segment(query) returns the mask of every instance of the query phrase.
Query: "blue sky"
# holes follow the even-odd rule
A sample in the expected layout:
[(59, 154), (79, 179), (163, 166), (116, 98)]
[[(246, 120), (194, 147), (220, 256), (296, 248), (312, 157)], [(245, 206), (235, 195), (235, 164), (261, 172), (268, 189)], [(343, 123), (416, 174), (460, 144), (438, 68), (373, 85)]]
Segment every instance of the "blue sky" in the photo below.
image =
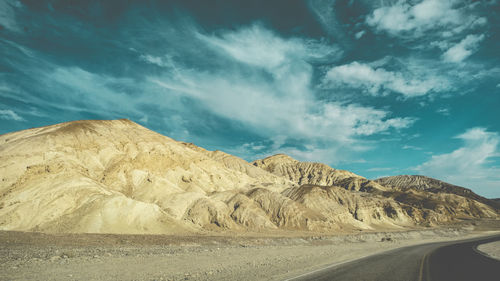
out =
[(211, 150), (218, 149), (251, 160), (277, 153), (286, 153), (300, 160), (324, 162), (336, 168), (347, 169), (369, 178), (401, 174), (422, 174), (467, 187), (486, 197), (500, 197), (500, 1), (421, 0), (417, 1), (320, 0), (312, 1), (34, 1), (0, 0), (0, 133), (80, 119), (107, 119), (128, 118), (149, 128), (178, 140), (191, 142)]

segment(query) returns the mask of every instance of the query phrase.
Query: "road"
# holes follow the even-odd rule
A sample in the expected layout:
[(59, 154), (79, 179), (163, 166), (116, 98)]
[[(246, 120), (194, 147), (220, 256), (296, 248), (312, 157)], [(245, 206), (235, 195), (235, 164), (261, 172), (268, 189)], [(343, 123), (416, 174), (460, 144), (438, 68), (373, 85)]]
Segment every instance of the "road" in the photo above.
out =
[(393, 250), (352, 261), (331, 266), (289, 279), (294, 281), (305, 280), (314, 280), (369, 281), (373, 280), (388, 281), (448, 281), (474, 281), (489, 280), (500, 281), (500, 261), (484, 256), (475, 249), (481, 244), (500, 240), (500, 235), (493, 236), (457, 241), (432, 243), (406, 247)]

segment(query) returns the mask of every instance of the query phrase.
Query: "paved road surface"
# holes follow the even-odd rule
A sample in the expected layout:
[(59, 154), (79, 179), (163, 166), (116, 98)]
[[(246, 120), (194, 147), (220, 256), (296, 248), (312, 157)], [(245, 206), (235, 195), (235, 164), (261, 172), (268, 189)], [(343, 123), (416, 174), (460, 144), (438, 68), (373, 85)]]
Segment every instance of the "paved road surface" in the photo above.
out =
[(458, 241), (433, 243), (401, 248), (334, 266), (302, 275), (288, 280), (314, 280), (369, 281), (379, 280), (384, 281), (458, 281), (478, 281), (485, 280), (500, 281), (500, 261), (486, 257), (477, 251), (476, 247), (481, 244), (500, 240), (500, 235)]

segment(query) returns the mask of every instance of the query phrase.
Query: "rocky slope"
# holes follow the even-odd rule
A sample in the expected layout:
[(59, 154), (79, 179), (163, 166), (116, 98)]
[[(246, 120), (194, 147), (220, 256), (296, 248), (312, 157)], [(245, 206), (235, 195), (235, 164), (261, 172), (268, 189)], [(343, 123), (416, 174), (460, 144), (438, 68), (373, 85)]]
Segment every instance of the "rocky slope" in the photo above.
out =
[[(156, 133), (128, 120), (110, 121), (76, 121), (17, 132), (0, 136), (0, 228), (16, 230), (42, 230), (58, 232), (112, 232), (151, 233), (190, 232), (220, 219), (230, 220), (230, 211), (225, 203), (211, 199), (210, 194), (228, 191), (243, 192), (259, 187), (278, 192), (294, 184), (264, 171), (257, 175), (244, 172), (244, 159), (235, 169), (230, 169), (222, 162), (186, 145)], [(220, 227), (232, 227), (231, 222), (223, 223)], [(248, 168), (251, 172), (255, 168), (247, 163)], [(191, 225), (184, 222), (193, 221)]]
[(322, 185), (327, 186), (332, 185), (339, 180), (352, 177), (361, 177), (349, 171), (335, 169), (321, 163), (303, 162), (298, 161), (284, 154), (276, 154), (278, 155), (271, 156), (264, 159), (252, 162), (253, 165), (274, 174), (285, 177), (294, 182), (298, 183), (299, 185), (306, 184)]
[[(108, 233), (158, 233), (167, 234), (221, 232), (266, 232), (290, 230), (331, 232), (341, 230), (397, 228), (450, 221), (459, 216), (472, 217), (496, 217), (496, 211), (480, 202), (454, 194), (438, 197), (432, 192), (419, 191), (415, 194), (391, 189), (347, 171), (337, 170), (323, 164), (300, 162), (282, 154), (256, 161), (252, 165), (244, 160), (220, 151), (208, 151), (193, 144), (179, 142), (149, 130), (129, 120), (70, 122), (0, 135), (0, 230)], [(434, 204), (421, 204), (428, 201)]]
[(277, 154), (263, 159), (252, 162), (253, 165), (276, 175), (286, 178), (299, 185), (309, 184), (308, 185), (332, 186), (334, 185), (343, 187), (349, 190), (364, 191), (369, 191), (374, 189), (383, 190), (386, 188), (375, 182), (348, 171), (335, 169), (327, 165), (321, 163), (307, 162), (301, 162), (294, 159), (289, 156), (282, 154)]
[(403, 191), (412, 190), (425, 191), (433, 193), (441, 193), (454, 194), (480, 202), (495, 208), (499, 208), (499, 204), (493, 200), (485, 198), (476, 194), (469, 189), (451, 184), (435, 179), (420, 175), (400, 175), (398, 176), (394, 176), (381, 178), (374, 180), (378, 183), (392, 189)]
[[(458, 217), (487, 217), (496, 216), (497, 211), (492, 201), (482, 197), (465, 188), (457, 187), (431, 178), (423, 177), (411, 182), (420, 188), (413, 188), (409, 186), (400, 188), (393, 185), (399, 183), (399, 180), (392, 182), (389, 178), (372, 181), (348, 171), (335, 169), (321, 163), (301, 162), (281, 153), (261, 160), (255, 160), (252, 164), (270, 172), (284, 177), (298, 184), (309, 186), (305, 190), (322, 190), (323, 194), (313, 200), (309, 200), (310, 204), (306, 204), (309, 208), (324, 214), (344, 214), (340, 220), (329, 216), (330, 220), (340, 224), (345, 221), (349, 225), (356, 225), (361, 228), (379, 224), (386, 224), (407, 225), (412, 223), (421, 224), (431, 224), (450, 221)], [(349, 203), (345, 195), (350, 199), (356, 198), (356, 207)], [(294, 197), (295, 200), (305, 204), (303, 198)], [(331, 201), (327, 204), (321, 203), (326, 197)], [(342, 193), (341, 189), (334, 187), (339, 187), (352, 192)], [(366, 192), (371, 194), (360, 198), (363, 194), (358, 192)], [(303, 193), (301, 197), (306, 197), (310, 194)], [(400, 176), (402, 180), (409, 176)], [(333, 208), (325, 205), (337, 205)], [(334, 190), (335, 197), (330, 196)], [(302, 186), (298, 189), (306, 188)], [(319, 206), (324, 209), (319, 210)]]

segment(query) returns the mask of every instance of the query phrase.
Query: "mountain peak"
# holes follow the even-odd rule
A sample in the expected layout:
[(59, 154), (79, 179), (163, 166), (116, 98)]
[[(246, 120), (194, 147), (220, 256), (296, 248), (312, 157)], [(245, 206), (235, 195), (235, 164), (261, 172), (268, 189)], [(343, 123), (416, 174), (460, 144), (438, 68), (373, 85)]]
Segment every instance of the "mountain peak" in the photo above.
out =
[(299, 161), (295, 159), (288, 155), (282, 153), (278, 153), (271, 156), (269, 156), (263, 159), (256, 160), (252, 163), (260, 162), (261, 163), (269, 163), (267, 164), (274, 163), (281, 163), (292, 162), (294, 163)]
[(285, 177), (299, 185), (308, 184), (330, 186), (339, 184), (343, 179), (352, 178), (363, 178), (351, 172), (342, 170), (335, 169), (323, 163), (307, 162), (303, 162), (296, 160), (289, 156), (284, 154), (277, 154), (263, 159), (254, 161), (252, 164), (276, 175)]

